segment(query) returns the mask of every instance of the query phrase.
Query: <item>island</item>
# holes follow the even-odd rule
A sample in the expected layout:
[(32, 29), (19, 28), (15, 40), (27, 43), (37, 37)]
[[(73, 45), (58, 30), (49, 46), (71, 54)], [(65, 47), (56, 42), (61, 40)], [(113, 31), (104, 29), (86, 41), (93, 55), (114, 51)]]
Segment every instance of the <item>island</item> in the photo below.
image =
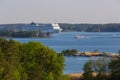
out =
[(73, 49), (69, 50), (71, 49), (68, 49), (61, 51), (60, 55), (61, 54), (65, 56), (74, 56), (78, 57), (76, 56), (87, 57), (94, 57), (92, 56), (99, 57), (116, 57), (120, 54), (115, 53), (105, 52), (101, 52), (97, 50), (92, 51), (90, 52), (91, 51), (78, 52), (78, 50), (77, 49)]

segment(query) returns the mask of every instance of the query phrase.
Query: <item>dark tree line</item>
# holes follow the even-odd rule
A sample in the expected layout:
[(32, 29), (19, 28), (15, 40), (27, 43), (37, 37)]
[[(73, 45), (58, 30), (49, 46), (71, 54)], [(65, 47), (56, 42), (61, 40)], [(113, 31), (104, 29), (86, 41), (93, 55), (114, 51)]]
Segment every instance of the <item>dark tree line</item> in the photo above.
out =
[(60, 26), (63, 30), (64, 31), (79, 31), (92, 32), (120, 32), (120, 24), (70, 24), (63, 23), (59, 24)]
[(9, 37), (20, 38), (24, 38), (28, 37), (26, 38), (33, 37), (49, 37), (50, 35), (50, 33), (43, 33), (39, 31), (39, 33), (35, 31), (17, 31), (19, 32), (11, 31), (0, 31), (0, 37)]

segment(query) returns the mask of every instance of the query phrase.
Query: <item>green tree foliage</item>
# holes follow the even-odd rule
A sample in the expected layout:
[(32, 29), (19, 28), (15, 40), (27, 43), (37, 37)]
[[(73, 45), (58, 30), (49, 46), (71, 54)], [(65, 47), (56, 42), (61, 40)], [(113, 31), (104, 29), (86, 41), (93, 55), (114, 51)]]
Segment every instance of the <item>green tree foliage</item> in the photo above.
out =
[(109, 68), (111, 69), (111, 73), (110, 77), (111, 75), (111, 80), (120, 80), (120, 53), (119, 56), (117, 58), (111, 59), (111, 62), (109, 64)]
[(0, 80), (62, 80), (62, 77), (64, 77), (62, 73), (62, 71), (64, 67), (64, 59), (62, 55), (56, 54), (56, 52), (52, 50), (38, 42), (34, 42), (22, 43), (17, 42), (13, 40), (10, 40), (0, 39)]
[[(92, 60), (88, 61), (84, 66), (83, 70), (84, 68), (83, 80), (94, 80), (92, 79), (97, 80), (102, 80), (100, 79), (104, 80), (107, 80), (108, 78), (107, 73), (111, 72), (110, 71), (109, 67), (108, 67), (110, 60), (105, 58), (98, 58), (100, 59)], [(98, 75), (94, 77), (93, 77), (92, 73), (96, 73)]]
[(22, 62), (25, 69), (28, 74), (30, 74), (29, 78), (33, 78), (35, 80), (35, 79), (38, 80), (39, 78), (43, 80), (44, 80), (44, 76), (49, 75), (47, 74), (52, 75), (53, 75), (55, 79), (59, 78), (57, 77), (61, 75), (64, 65), (60, 63), (63, 63), (64, 62), (62, 56), (57, 55), (56, 52), (55, 52), (47, 47), (46, 47), (41, 44), (37, 42), (30, 42), (26, 44), (23, 44), (23, 48), (22, 46), (21, 51), (23, 51), (22, 54), (23, 52), (22, 56), (23, 56), (21, 60), (21, 62)]
[(92, 72), (93, 73), (92, 67), (92, 63), (93, 62), (89, 61), (84, 65), (83, 71), (84, 69), (84, 71), (83, 75), (82, 80), (93, 80)]
[(71, 49), (73, 50), (66, 49), (68, 50), (63, 50), (61, 53), (62, 55), (69, 56), (73, 55), (78, 53), (77, 49)]
[(20, 44), (19, 43), (12, 40), (6, 41), (8, 40), (0, 39), (0, 46), (1, 50), (0, 54), (1, 52), (0, 57), (1, 57), (0, 61), (0, 65), (1, 71), (2, 71), (0, 77), (1, 75), (1, 80), (20, 80), (21, 76), (20, 77), (21, 71), (21, 66), (19, 62), (20, 57), (19, 54), (19, 48)]

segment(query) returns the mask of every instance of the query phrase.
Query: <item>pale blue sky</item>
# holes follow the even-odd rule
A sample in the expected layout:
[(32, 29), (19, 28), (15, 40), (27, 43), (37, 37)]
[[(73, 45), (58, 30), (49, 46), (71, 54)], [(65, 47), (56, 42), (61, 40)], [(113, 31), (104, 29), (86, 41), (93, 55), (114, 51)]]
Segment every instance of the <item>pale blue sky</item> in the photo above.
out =
[(120, 0), (0, 0), (0, 24), (9, 23), (29, 23), (32, 21), (39, 23), (56, 23), (54, 22), (61, 23), (120, 23)]

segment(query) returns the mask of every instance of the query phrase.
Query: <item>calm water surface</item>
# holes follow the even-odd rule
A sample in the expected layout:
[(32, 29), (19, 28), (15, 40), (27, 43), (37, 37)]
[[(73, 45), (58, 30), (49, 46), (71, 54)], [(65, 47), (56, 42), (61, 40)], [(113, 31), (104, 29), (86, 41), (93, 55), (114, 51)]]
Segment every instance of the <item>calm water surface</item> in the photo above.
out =
[[(54, 34), (50, 37), (52, 38), (15, 38), (13, 39), (21, 42), (38, 41), (42, 43), (47, 46), (48, 46), (53, 49), (57, 52), (60, 52), (65, 49), (78, 49), (78, 51), (94, 51), (96, 49), (102, 52), (108, 52), (117, 53), (120, 48), (120, 33), (114, 32), (116, 33), (111, 32), (107, 33), (109, 32), (98, 33), (100, 32), (62, 32), (59, 34)], [(66, 64), (64, 72), (65, 74), (68, 73), (81, 72), (84, 70), (82, 70), (84, 63), (90, 59), (92, 58), (84, 57), (65, 57), (65, 66)], [(80, 35), (85, 36), (85, 38), (79, 39), (74, 38), (74, 36), (77, 36), (75, 35)]]

